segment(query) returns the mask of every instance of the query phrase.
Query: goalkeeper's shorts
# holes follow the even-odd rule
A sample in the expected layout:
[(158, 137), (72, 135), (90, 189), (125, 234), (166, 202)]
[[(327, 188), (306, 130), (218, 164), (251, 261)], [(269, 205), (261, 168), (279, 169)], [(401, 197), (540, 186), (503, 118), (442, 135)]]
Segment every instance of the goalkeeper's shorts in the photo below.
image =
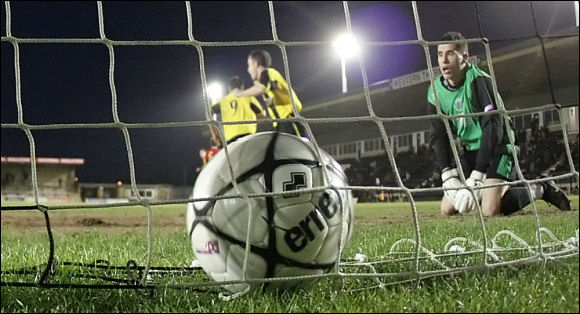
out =
[[(486, 177), (489, 178), (500, 179), (506, 181), (512, 181), (513, 176), (512, 173), (514, 169), (515, 162), (512, 154), (506, 151), (502, 151), (495, 154), (491, 160), (490, 165), (486, 172)], [(464, 173), (467, 176), (474, 170), (476, 162), (477, 154), (479, 150), (473, 151), (464, 151), (464, 153), (461, 157), (461, 164), (463, 168)]]

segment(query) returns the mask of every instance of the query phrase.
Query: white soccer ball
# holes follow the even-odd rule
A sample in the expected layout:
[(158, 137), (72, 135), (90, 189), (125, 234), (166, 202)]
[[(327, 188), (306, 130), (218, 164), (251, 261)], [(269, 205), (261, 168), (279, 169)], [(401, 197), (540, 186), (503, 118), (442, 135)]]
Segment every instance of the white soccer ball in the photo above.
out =
[[(316, 152), (311, 142), (292, 135), (275, 132), (263, 132), (241, 138), (227, 147), (232, 170), (239, 192), (234, 188), (225, 150), (221, 150), (201, 172), (195, 184), (191, 198), (198, 199), (215, 197), (219, 198), (187, 203), (187, 227), (195, 255), (205, 272), (216, 281), (241, 281), (224, 285), (231, 293), (257, 288), (262, 282), (247, 283), (242, 281), (253, 279), (303, 276), (327, 273), (335, 266), (352, 233), (354, 214), (354, 201), (350, 190), (340, 189), (348, 185), (347, 179), (341, 167), (330, 155), (320, 150), (328, 175), (328, 182), (324, 181), (323, 164), (316, 156)], [(304, 280), (299, 279), (265, 282), (265, 288), (308, 287), (316, 281), (311, 278)], [(254, 197), (247, 195), (285, 192), (327, 186), (323, 190)], [(246, 268), (243, 272), (248, 237), (249, 242)]]

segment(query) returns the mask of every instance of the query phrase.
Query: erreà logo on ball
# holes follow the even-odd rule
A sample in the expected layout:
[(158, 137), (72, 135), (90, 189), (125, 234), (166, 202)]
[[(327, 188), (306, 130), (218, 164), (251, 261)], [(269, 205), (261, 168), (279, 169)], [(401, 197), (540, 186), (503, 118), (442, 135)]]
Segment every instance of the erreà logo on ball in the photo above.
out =
[(318, 213), (321, 212), (328, 219), (333, 218), (339, 208), (338, 204), (339, 204), (335, 197), (333, 197), (334, 191), (330, 190), (325, 192), (319, 200), (319, 204), (302, 220), (295, 226), (287, 230), (284, 235), (284, 239), (286, 243), (294, 253), (300, 251), (306, 247), (309, 241), (313, 241), (316, 237), (315, 228), (322, 232), (326, 226), (320, 219)]

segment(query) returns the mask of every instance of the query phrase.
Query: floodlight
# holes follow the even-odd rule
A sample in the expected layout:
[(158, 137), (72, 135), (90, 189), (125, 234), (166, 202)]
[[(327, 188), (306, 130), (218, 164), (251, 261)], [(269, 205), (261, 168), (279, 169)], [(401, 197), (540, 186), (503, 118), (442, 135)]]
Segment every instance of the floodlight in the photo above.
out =
[(340, 35), (339, 35), (332, 45), (337, 53), (341, 58), (342, 80), (342, 92), (345, 93), (347, 92), (346, 61), (346, 59), (354, 56), (360, 52), (358, 42), (352, 33), (345, 33)]
[(213, 82), (209, 84), (208, 83), (207, 92), (208, 90), (208, 95), (212, 104), (214, 103), (222, 97), (223, 97), (223, 87), (221, 83), (217, 82)]

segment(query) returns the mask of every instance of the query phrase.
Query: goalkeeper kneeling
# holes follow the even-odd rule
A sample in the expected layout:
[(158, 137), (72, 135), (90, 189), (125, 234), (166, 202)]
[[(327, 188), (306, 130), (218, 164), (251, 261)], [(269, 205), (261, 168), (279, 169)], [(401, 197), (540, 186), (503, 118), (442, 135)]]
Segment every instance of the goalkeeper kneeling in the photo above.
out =
[[(459, 178), (457, 168), (446, 168), (442, 172), (443, 187), (446, 189), (441, 204), (441, 213), (445, 215), (450, 215), (458, 213), (468, 213), (477, 209), (477, 204), (481, 205), (481, 209), (484, 216), (493, 216), (501, 214), (508, 215), (521, 210), (531, 202), (526, 188), (522, 186), (518, 186), (500, 185), (508, 181), (502, 178), (489, 177), (489, 174), (497, 175), (497, 172), (489, 171), (486, 173), (473, 169), (463, 185)], [(570, 210), (570, 202), (565, 193), (552, 181), (547, 181), (534, 184), (530, 184), (533, 200), (542, 199), (562, 210)], [(508, 159), (507, 155), (503, 155), (501, 159)]]
[[(493, 92), (491, 77), (475, 65), (470, 64), (467, 43), (459, 32), (448, 32), (439, 39), (450, 43), (437, 45), (438, 61), (442, 73), (429, 88), (427, 97), (429, 114), (438, 115), (438, 105), (443, 114), (452, 117), (448, 120), (453, 137), (459, 139), (464, 152), (459, 159), (466, 178), (465, 183), (460, 180), (452, 153), (447, 129), (441, 117), (433, 118), (431, 124), (431, 142), (441, 173), (442, 184), (445, 189), (441, 207), (442, 214), (447, 215), (472, 212), (480, 203), (483, 216), (508, 215), (520, 210), (531, 202), (527, 189), (523, 186), (502, 185), (515, 178), (514, 155), (519, 150), (513, 129), (507, 125), (508, 117), (501, 114), (498, 109), (503, 103), (500, 95)], [(533, 200), (542, 199), (562, 210), (570, 210), (570, 202), (565, 193), (552, 181), (531, 184), (531, 192)], [(473, 113), (488, 113), (484, 115), (471, 116)]]

